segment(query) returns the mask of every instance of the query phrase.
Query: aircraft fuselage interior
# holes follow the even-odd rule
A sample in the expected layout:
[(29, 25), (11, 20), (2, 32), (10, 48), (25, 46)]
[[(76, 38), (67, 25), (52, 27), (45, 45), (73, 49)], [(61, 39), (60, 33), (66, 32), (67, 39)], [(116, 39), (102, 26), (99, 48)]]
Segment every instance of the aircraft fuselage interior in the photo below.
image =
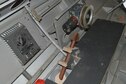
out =
[(126, 84), (126, 0), (0, 0), (0, 84)]

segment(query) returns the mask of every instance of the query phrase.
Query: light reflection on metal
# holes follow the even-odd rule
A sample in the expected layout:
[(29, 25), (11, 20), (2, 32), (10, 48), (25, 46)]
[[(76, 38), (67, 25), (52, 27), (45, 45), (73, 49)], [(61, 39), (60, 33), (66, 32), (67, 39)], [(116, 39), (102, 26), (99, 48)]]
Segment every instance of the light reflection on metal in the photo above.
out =
[(126, 9), (126, 0), (122, 0), (125, 2), (123, 4)]

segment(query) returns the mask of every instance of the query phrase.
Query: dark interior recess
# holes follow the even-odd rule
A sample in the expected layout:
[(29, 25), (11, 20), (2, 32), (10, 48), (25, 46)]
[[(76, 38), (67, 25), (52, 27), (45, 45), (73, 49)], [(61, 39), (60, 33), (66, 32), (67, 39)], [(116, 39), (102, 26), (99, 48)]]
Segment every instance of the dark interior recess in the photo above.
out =
[(10, 8), (12, 9), (16, 8), (18, 6), (26, 0), (16, 0), (12, 7)]

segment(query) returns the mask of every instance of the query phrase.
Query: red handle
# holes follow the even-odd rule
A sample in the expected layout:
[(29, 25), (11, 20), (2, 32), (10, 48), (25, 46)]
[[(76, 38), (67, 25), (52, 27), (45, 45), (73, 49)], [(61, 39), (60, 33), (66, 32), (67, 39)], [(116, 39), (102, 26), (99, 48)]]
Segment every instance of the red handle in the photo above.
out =
[(45, 84), (45, 80), (41, 79), (37, 79), (35, 83), (36, 84)]

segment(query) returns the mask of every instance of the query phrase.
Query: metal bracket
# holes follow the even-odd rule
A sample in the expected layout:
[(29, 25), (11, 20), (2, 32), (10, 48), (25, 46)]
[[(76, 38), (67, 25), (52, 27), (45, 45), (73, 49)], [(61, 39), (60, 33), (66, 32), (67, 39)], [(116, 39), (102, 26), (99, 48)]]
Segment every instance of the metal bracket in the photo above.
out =
[(65, 52), (72, 53), (73, 48), (68, 47), (64, 47), (63, 49)]
[(32, 8), (31, 14), (32, 12), (32, 14), (39, 23), (42, 19), (43, 18), (39, 15), (37, 13), (34, 8), (33, 10)]
[(59, 63), (58, 64), (62, 66), (67, 67), (67, 63), (63, 61), (59, 61)]

